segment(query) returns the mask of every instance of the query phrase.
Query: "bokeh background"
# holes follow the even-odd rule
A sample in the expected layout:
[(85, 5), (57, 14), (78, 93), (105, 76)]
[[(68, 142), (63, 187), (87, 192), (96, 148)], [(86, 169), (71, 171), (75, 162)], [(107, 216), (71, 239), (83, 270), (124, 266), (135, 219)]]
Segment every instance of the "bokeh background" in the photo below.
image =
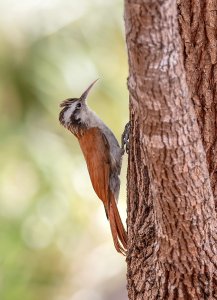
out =
[[(114, 132), (119, 140), (125, 124), (128, 120), (128, 95), (126, 86), (127, 70), (127, 58), (124, 37), (123, 0), (25, 0), (21, 1), (9, 0), (0, 0), (0, 189), (0, 300), (127, 300), (125, 272), (126, 274), (125, 258), (115, 252), (108, 223), (106, 219), (103, 206), (93, 191), (84, 160), (77, 142), (73, 136), (58, 124), (59, 102), (66, 98), (80, 96), (84, 89), (96, 78), (100, 79), (90, 94), (89, 104)], [(119, 203), (122, 219), (126, 220), (126, 156), (122, 172), (122, 183)]]

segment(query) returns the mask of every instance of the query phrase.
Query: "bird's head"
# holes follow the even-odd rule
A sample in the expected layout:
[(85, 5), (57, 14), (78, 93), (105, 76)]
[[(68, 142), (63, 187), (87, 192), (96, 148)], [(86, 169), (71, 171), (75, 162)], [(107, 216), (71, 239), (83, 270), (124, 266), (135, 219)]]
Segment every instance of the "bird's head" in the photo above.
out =
[(63, 101), (60, 105), (61, 108), (63, 108), (61, 111), (59, 115), (59, 119), (62, 124), (65, 125), (71, 121), (71, 120), (75, 120), (79, 118), (79, 116), (81, 113), (86, 107), (86, 100), (89, 92), (98, 79), (97, 79), (84, 91), (80, 98), (69, 98)]

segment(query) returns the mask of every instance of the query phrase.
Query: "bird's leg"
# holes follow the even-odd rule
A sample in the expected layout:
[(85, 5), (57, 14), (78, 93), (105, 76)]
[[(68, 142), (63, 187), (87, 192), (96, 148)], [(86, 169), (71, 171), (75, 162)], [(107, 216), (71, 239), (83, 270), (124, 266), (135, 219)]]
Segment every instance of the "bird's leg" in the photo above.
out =
[(124, 132), (123, 132), (121, 140), (121, 148), (123, 151), (124, 154), (125, 150), (128, 155), (129, 151), (129, 143), (130, 127), (130, 120), (125, 126)]

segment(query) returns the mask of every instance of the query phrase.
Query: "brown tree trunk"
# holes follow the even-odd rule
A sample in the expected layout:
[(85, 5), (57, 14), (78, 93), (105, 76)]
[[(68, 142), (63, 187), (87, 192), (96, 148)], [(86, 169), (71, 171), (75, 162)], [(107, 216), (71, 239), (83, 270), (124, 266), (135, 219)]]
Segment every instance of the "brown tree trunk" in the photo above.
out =
[(212, 189), (217, 209), (217, 2), (212, 0), (195, 1), (185, 0), (181, 0), (178, 5), (179, 11), (179, 19), (181, 35), (183, 43), (183, 47), (184, 61), (188, 85), (190, 90), (192, 99), (196, 113), (204, 148), (206, 154)]
[[(196, 110), (202, 135), (199, 130), (192, 101), (189, 96), (184, 68), (181, 42), (178, 29), (176, 4), (174, 0), (125, 0), (125, 23), (129, 62), (129, 79), (131, 131), (128, 176), (128, 252), (127, 256), (128, 270), (128, 292), (130, 300), (169, 299), (217, 299), (217, 259), (216, 236), (217, 223), (212, 189), (210, 183), (210, 178), (214, 182), (215, 161), (211, 164), (210, 157), (215, 158), (206, 139), (207, 130), (211, 130), (207, 124), (211, 124), (213, 130), (215, 122), (213, 109), (215, 92), (214, 81), (214, 75), (203, 75), (203, 64), (195, 79), (187, 68), (189, 49), (189, 39), (185, 41), (185, 63), (190, 92), (194, 91), (200, 111)], [(181, 23), (183, 36), (187, 31), (185, 21), (190, 22), (191, 35), (195, 38), (194, 32), (191, 26), (192, 16), (195, 12), (193, 4), (203, 1), (191, 1), (192, 13), (185, 5), (186, 1), (182, 0), (180, 4)], [(212, 103), (209, 115), (203, 115), (203, 110), (207, 112), (204, 98), (212, 93), (211, 99), (207, 102)], [(197, 84), (200, 76), (204, 79), (200, 94), (191, 81)], [(216, 127), (215, 134), (211, 132), (209, 140), (214, 148), (216, 140)], [(193, 61), (198, 58), (196, 52), (190, 57)], [(189, 62), (189, 70), (197, 69), (197, 63), (192, 67)], [(206, 160), (206, 153), (208, 158), (208, 168)], [(202, 94), (203, 100), (199, 99)], [(208, 53), (211, 60), (212, 55)], [(212, 39), (212, 48), (214, 43)]]

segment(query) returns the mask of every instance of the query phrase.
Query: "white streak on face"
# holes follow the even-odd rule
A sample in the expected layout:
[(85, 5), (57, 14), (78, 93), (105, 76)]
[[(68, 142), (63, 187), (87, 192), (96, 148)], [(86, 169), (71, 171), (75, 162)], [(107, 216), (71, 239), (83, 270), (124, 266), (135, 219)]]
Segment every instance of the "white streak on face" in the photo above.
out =
[(65, 124), (69, 123), (70, 121), (71, 116), (73, 113), (76, 107), (77, 103), (77, 101), (75, 102), (73, 102), (69, 108), (65, 111), (64, 116), (64, 120)]

